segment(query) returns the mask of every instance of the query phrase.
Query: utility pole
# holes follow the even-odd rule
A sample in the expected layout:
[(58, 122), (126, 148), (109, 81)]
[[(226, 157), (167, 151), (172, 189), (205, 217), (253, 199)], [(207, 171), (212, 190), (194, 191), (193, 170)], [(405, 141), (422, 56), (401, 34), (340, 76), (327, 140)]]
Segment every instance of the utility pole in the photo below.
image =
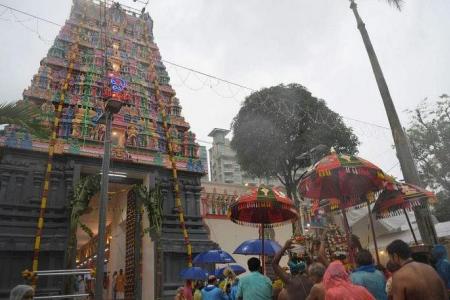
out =
[[(353, 12), (357, 22), (357, 26), (360, 32), (370, 60), (375, 77), (384, 105), (390, 125), (396, 149), (397, 155), (405, 181), (418, 186), (423, 186), (419, 177), (418, 173), (411, 151), (407, 137), (402, 127), (383, 74), (377, 57), (364, 23), (361, 18), (357, 9), (357, 5), (354, 0), (350, 0), (350, 7)], [(414, 213), (421, 237), (424, 244), (432, 245), (437, 243), (437, 237), (436, 233), (429, 209), (427, 207), (423, 208), (415, 208)]]
[(106, 236), (106, 216), (108, 197), (109, 174), (111, 154), (111, 136), (113, 115), (119, 112), (123, 104), (123, 103), (120, 99), (120, 93), (126, 88), (126, 82), (110, 74), (112, 89), (114, 91), (106, 102), (104, 115), (103, 116), (106, 120), (106, 128), (104, 144), (104, 154), (102, 164), (101, 184), (98, 227), (98, 242), (97, 247), (96, 270), (95, 293), (95, 300), (103, 300), (102, 293), (103, 293), (104, 263)]
[(105, 111), (106, 125), (106, 130), (104, 144), (104, 154), (102, 164), (100, 199), (99, 211), (98, 230), (97, 240), (98, 238), (96, 263), (95, 300), (102, 300), (104, 272), (104, 265), (106, 234), (106, 214), (108, 198), (109, 172), (110, 166), (111, 144), (112, 119), (114, 115), (109, 111)]

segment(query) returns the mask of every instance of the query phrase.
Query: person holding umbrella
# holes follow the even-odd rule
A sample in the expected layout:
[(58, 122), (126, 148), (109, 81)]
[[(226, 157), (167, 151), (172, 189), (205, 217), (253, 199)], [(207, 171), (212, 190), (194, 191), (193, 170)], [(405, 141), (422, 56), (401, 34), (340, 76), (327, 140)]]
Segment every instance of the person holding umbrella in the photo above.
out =
[(236, 274), (232, 271), (232, 269), (227, 267), (227, 268), (224, 269), (223, 274), (225, 277), (225, 279), (221, 282), (220, 286), (223, 291), (228, 294), (231, 290), (231, 287), (236, 278)]
[(282, 268), (279, 265), (280, 260), (286, 251), (293, 248), (293, 239), (288, 239), (285, 244), (280, 251), (277, 252), (273, 260), (272, 265), (274, 271), (277, 276), (279, 276), (284, 283), (288, 299), (292, 299), (305, 300), (309, 294), (313, 284), (308, 278), (302, 274), (306, 269), (306, 264), (298, 263), (291, 263), (290, 266), (291, 276)]

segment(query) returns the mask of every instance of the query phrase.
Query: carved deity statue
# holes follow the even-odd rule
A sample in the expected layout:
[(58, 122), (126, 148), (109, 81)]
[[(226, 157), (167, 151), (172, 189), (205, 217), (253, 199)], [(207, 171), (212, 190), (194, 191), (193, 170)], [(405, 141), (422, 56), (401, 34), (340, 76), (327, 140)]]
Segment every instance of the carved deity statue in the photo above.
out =
[(60, 136), (65, 137), (71, 136), (70, 135), (72, 126), (72, 119), (74, 114), (74, 110), (73, 106), (70, 106), (65, 109), (64, 110), (61, 127), (60, 130)]
[(49, 101), (47, 101), (43, 103), (40, 108), (42, 113), (42, 122), (44, 126), (48, 127), (52, 126), (53, 121), (55, 113), (55, 108), (53, 104)]
[(98, 124), (98, 125), (94, 127), (94, 134), (93, 138), (96, 140), (100, 141), (104, 141), (105, 133), (106, 132), (106, 128), (104, 124)]
[(72, 133), (72, 137), (80, 138), (82, 134), (81, 131), (81, 129), (83, 121), (85, 109), (81, 107), (78, 107), (76, 111), (76, 112), (75, 116), (73, 120)]
[(127, 129), (126, 134), (126, 142), (128, 145), (137, 146), (137, 141), (138, 131), (136, 126), (132, 124), (130, 124)]

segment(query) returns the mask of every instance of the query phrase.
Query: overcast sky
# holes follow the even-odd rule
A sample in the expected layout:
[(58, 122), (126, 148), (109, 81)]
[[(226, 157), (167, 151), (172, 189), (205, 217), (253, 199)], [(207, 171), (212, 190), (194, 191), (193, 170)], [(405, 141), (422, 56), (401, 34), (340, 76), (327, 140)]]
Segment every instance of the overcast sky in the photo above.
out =
[[(305, 86), (317, 97), (325, 99), (331, 108), (346, 117), (386, 126), (388, 122), (363, 43), (347, 0), (243, 0), (237, 1), (213, 0), (152, 0), (147, 9), (154, 20), (155, 40), (159, 46), (163, 59), (193, 68), (256, 89), (284, 83), (296, 82)], [(404, 110), (413, 109), (424, 97), (435, 98), (443, 93), (450, 93), (450, 0), (407, 0), (401, 12), (378, 0), (359, 0), (359, 9), (370, 35), (404, 126), (408, 126), (409, 116)], [(29, 85), (59, 28), (17, 13), (13, 15), (0, 6), (0, 61), (2, 68), (0, 75), (0, 101), (19, 99), (24, 88)], [(183, 114), (201, 141), (211, 141), (207, 135), (215, 127), (228, 128), (248, 90), (215, 81), (179, 68), (167, 65), (172, 84), (183, 106)], [(401, 178), (389, 130), (346, 119), (346, 123), (353, 127), (361, 141), (360, 156), (368, 159)], [(61, 25), (68, 18), (72, 1), (65, 0), (14, 1), (0, 0), (4, 4), (53, 20)], [(143, 5), (127, 1), (120, 1), (140, 9)]]

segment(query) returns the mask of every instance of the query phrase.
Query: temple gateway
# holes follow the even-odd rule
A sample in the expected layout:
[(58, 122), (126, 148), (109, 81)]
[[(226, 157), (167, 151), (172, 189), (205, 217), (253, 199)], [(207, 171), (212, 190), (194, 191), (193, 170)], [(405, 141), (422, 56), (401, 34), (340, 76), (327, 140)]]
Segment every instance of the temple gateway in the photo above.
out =
[[(181, 115), (180, 101), (176, 98), (153, 35), (153, 21), (148, 13), (136, 11), (118, 4), (95, 3), (89, 0), (74, 0), (70, 16), (61, 29), (46, 57), (42, 59), (37, 73), (23, 93), (24, 100), (34, 103), (40, 110), (39, 120), (53, 131), (50, 139), (38, 139), (19, 127), (7, 126), (0, 136), (0, 267), (0, 299), (8, 299), (9, 288), (22, 281), (22, 271), (32, 269), (33, 255), (38, 253), (38, 270), (52, 270), (76, 268), (94, 268), (96, 263), (100, 176), (100, 169), (104, 150), (105, 126), (101, 119), (105, 106), (105, 99), (116, 91), (124, 104), (119, 113), (114, 116), (112, 130), (112, 152), (107, 222), (105, 265), (106, 291), (110, 298), (112, 273), (123, 268), (126, 278), (125, 291), (126, 299), (173, 299), (176, 288), (182, 284), (179, 273), (187, 264), (186, 240), (180, 227), (180, 215), (182, 213), (194, 255), (217, 246), (210, 241), (200, 214), (200, 179), (205, 169), (198, 156), (198, 146), (188, 124)], [(38, 278), (37, 294), (48, 295), (65, 293), (70, 288), (66, 277), (54, 277)], [(178, 183), (181, 205), (177, 203), (174, 182)], [(111, 83), (119, 85), (119, 90), (111, 89)], [(43, 230), (38, 230), (38, 222), (43, 224)], [(40, 245), (36, 253), (36, 239)]]

